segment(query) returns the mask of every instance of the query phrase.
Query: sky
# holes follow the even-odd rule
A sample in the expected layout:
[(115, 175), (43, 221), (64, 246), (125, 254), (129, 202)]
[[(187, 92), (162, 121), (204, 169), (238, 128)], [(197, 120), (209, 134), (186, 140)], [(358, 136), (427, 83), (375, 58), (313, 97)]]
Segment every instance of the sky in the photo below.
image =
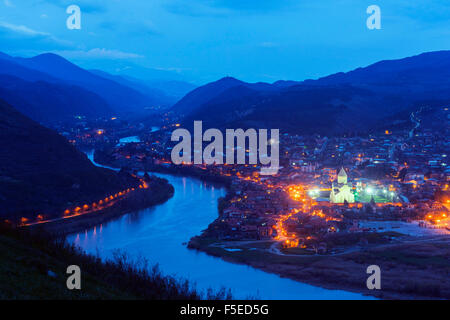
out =
[[(27, 57), (46, 52), (57, 53), (85, 68), (104, 70), (113, 73), (125, 73), (128, 68), (144, 67), (158, 70), (177, 79), (201, 84), (227, 76), (232, 76), (248, 82), (313, 79), (340, 71), (347, 71), (385, 59), (395, 59), (430, 51), (450, 49), (450, 0), (219, 0), (47, 0), (0, 0), (0, 51), (13, 55)], [(73, 3), (81, 8), (81, 30), (69, 30), (66, 26), (67, 15), (66, 8)], [(366, 25), (367, 7), (375, 4), (381, 8), (381, 29), (369, 30)]]

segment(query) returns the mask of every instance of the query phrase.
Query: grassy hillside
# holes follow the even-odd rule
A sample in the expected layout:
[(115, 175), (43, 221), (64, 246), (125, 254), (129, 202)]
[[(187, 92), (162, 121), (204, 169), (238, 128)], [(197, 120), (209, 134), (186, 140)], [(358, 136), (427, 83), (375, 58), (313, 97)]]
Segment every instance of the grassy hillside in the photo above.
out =
[[(151, 268), (144, 260), (133, 261), (123, 254), (118, 252), (113, 260), (102, 262), (99, 258), (85, 254), (61, 241), (42, 236), (1, 228), (0, 233), (0, 300), (9, 299), (162, 299), (198, 299), (202, 298), (215, 299), (222, 299), (227, 297), (225, 291), (210, 293), (204, 296), (193, 288), (189, 282), (162, 275), (156, 267)], [(66, 286), (66, 268), (73, 263), (81, 268), (81, 290), (68, 290)]]
[(140, 182), (125, 173), (116, 173), (111, 170), (96, 167), (80, 152), (63, 137), (57, 133), (40, 125), (17, 111), (6, 103), (0, 100), (0, 203), (1, 210), (0, 219), (18, 220), (21, 216), (33, 219), (40, 213), (46, 217), (59, 216), (66, 208), (93, 202), (125, 189), (138, 186)]
[[(66, 276), (65, 271), (68, 265), (66, 261), (56, 258), (37, 248), (30, 247), (21, 242), (16, 239), (2, 235), (0, 235), (0, 299), (126, 299), (135, 297), (132, 294), (121, 291), (97, 279), (89, 274), (82, 274), (82, 290), (67, 290), (65, 282)], [(49, 276), (52, 272), (54, 272), (56, 276)]]

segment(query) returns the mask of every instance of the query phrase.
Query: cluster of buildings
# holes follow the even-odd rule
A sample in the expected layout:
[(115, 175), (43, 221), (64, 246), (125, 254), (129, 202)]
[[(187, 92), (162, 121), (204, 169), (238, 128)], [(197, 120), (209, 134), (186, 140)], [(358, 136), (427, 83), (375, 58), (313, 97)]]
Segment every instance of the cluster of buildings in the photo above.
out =
[[(358, 221), (368, 219), (399, 220), (419, 220), (424, 227), (449, 228), (447, 216), (450, 208), (450, 169), (447, 162), (450, 148), (449, 129), (439, 132), (417, 126), (412, 130), (386, 130), (363, 136), (341, 136), (331, 137), (282, 134), (280, 141), (280, 169), (275, 176), (259, 176), (260, 165), (224, 165), (187, 164), (181, 165), (197, 173), (211, 177), (226, 177), (230, 183), (230, 192), (221, 207), (219, 218), (212, 223), (205, 234), (222, 239), (281, 239), (299, 247), (308, 246), (308, 242), (330, 233), (361, 232)], [(138, 166), (145, 169), (160, 166), (170, 169), (175, 168), (170, 159), (172, 149), (171, 132), (179, 125), (173, 124), (155, 132), (140, 131), (141, 142), (117, 146), (117, 136), (110, 139), (115, 142), (107, 144), (110, 157), (118, 164), (124, 166)]]

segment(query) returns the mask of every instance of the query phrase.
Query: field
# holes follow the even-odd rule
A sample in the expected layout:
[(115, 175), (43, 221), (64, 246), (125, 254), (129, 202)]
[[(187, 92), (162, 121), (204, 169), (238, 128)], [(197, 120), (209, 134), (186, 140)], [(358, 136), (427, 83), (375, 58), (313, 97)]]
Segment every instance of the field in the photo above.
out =
[[(290, 249), (278, 251), (270, 251), (271, 246), (266, 240), (259, 245), (255, 242), (227, 242), (226, 245), (206, 240), (195, 239), (191, 242), (191, 246), (212, 255), (220, 257), (227, 261), (244, 264), (302, 282), (331, 289), (339, 289), (362, 293), (385, 299), (450, 299), (450, 248), (448, 236), (437, 236), (431, 238), (411, 240), (400, 243), (383, 243), (363, 248), (355, 248), (333, 255), (322, 255), (312, 254), (301, 249)], [(366, 270), (369, 265), (378, 265), (381, 269), (381, 290), (368, 290), (366, 286), (367, 275)], [(231, 251), (226, 248), (241, 249)]]

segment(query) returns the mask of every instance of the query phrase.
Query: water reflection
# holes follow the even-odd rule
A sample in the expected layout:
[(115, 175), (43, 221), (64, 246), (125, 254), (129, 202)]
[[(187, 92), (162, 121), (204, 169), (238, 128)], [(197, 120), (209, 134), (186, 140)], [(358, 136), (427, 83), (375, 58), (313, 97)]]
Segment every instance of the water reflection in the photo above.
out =
[(199, 181), (195, 179), (159, 174), (158, 175), (168, 179), (175, 189), (174, 197), (165, 203), (152, 208), (124, 215), (108, 222), (85, 231), (83, 239), (79, 239), (83, 232), (69, 236), (68, 241), (74, 243), (90, 253), (99, 255), (104, 258), (111, 257), (114, 250), (119, 249), (123, 250), (135, 257), (140, 256), (147, 258), (150, 263), (158, 263), (164, 273), (180, 276), (195, 282), (198, 288), (205, 289), (209, 287), (218, 288), (224, 286), (231, 289), (236, 298), (256, 297), (267, 299), (357, 299), (366, 298), (361, 295), (342, 291), (328, 290), (311, 286), (263, 272), (244, 265), (232, 264), (196, 251), (187, 249), (185, 244), (193, 236), (200, 234), (203, 229), (217, 217), (217, 202), (220, 197), (225, 195), (225, 190), (220, 186)]

